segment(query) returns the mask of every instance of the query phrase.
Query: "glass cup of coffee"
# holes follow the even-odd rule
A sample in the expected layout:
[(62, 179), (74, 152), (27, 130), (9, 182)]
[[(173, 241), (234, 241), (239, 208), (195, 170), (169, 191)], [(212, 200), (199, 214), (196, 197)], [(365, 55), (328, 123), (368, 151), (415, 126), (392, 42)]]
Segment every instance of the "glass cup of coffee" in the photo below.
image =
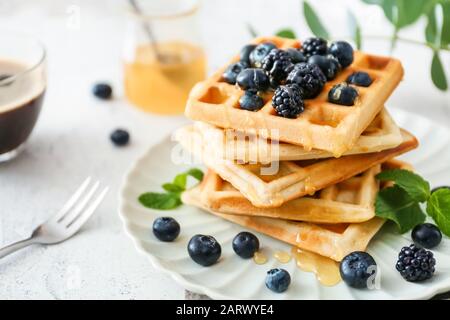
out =
[(46, 87), (46, 54), (45, 49), (41, 43), (30, 36), (0, 31), (0, 72), (0, 162), (4, 162), (12, 159), (19, 154), (32, 131), (37, 121), (41, 109)]

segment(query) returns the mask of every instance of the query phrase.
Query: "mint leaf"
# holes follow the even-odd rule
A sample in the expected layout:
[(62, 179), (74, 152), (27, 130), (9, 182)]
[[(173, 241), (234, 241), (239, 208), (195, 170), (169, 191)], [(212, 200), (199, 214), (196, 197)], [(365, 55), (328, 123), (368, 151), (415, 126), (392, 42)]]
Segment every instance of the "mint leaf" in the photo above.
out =
[(450, 236), (450, 189), (439, 189), (432, 194), (427, 203), (426, 212), (431, 216), (438, 226), (439, 228), (445, 235)]
[(184, 190), (186, 189), (187, 179), (187, 174), (185, 173), (181, 173), (183, 174), (179, 174), (174, 178), (173, 183), (173, 184), (178, 186), (179, 187)]
[(375, 209), (376, 215), (383, 218), (393, 221), (397, 224), (400, 232), (403, 233), (411, 229), (415, 226), (425, 221), (425, 215), (416, 200), (411, 197), (407, 192), (398, 185), (393, 186), (379, 191), (376, 198)]
[(434, 84), (437, 88), (443, 91), (446, 91), (448, 87), (445, 71), (438, 52), (436, 50), (433, 55), (431, 67), (431, 77)]
[(291, 29), (282, 29), (277, 32), (276, 35), (277, 36), (290, 39), (296, 39), (296, 35), (294, 31)]
[(380, 173), (375, 177), (382, 181), (393, 181), (396, 185), (404, 190), (414, 201), (421, 202), (425, 202), (429, 198), (430, 194), (430, 186), (428, 182), (418, 175), (410, 171), (401, 169), (395, 169), (391, 170), (387, 170)]
[(320, 37), (328, 40), (330, 37), (328, 32), (320, 20), (320, 19), (313, 9), (307, 1), (303, 1), (303, 13), (308, 26), (313, 34), (318, 37)]
[(189, 176), (193, 177), (199, 181), (202, 181), (204, 176), (204, 174), (200, 169), (196, 168), (192, 168), (186, 172)]
[(184, 191), (185, 189), (182, 188), (178, 185), (171, 183), (166, 183), (162, 185), (162, 188), (168, 192), (173, 193), (180, 193)]
[(144, 206), (148, 208), (162, 210), (168, 210), (176, 208), (182, 204), (179, 194), (167, 193), (159, 193), (149, 192), (141, 195), (138, 199), (140, 203)]

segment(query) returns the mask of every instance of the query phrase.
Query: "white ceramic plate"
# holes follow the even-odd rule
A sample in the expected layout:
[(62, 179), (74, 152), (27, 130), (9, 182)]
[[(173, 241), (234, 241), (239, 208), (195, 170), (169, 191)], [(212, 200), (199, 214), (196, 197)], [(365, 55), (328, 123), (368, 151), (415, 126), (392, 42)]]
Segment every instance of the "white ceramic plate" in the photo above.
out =
[[(287, 264), (282, 264), (274, 259), (272, 255), (277, 250), (290, 251), (290, 246), (266, 236), (258, 234), (263, 250), (270, 259), (265, 265), (257, 265), (251, 260), (245, 260), (238, 257), (231, 248), (231, 240), (243, 228), (187, 205), (168, 212), (145, 209), (137, 200), (139, 194), (148, 191), (159, 191), (162, 183), (170, 181), (174, 176), (193, 165), (176, 165), (171, 160), (174, 144), (168, 136), (165, 140), (154, 146), (139, 160), (132, 166), (125, 179), (121, 194), (120, 214), (125, 225), (126, 231), (135, 243), (137, 248), (148, 256), (154, 267), (168, 274), (186, 289), (207, 295), (215, 299), (422, 299), (429, 298), (436, 294), (450, 290), (450, 240), (445, 237), (435, 252), (437, 263), (436, 274), (431, 280), (421, 283), (411, 283), (404, 281), (395, 269), (396, 256), (401, 247), (411, 243), (410, 234), (398, 235), (392, 225), (386, 224), (369, 245), (368, 252), (376, 259), (381, 275), (381, 289), (367, 290), (351, 289), (342, 282), (335, 287), (325, 287), (318, 282), (313, 274), (304, 272), (297, 268), (293, 259)], [(416, 170), (435, 186), (450, 184), (450, 134), (448, 130), (420, 116), (393, 109), (392, 113), (398, 124), (414, 133), (420, 141), (420, 147), (403, 158), (414, 165)], [(202, 267), (193, 262), (188, 255), (186, 247), (190, 237), (198, 233), (213, 235), (222, 245), (222, 256), (219, 262), (211, 267)], [(159, 216), (172, 216), (181, 224), (181, 234), (174, 243), (164, 243), (157, 240), (152, 234), (151, 227), (154, 219)], [(273, 293), (265, 287), (264, 281), (267, 270), (277, 266), (288, 270), (291, 275), (292, 282), (288, 290), (282, 294)]]

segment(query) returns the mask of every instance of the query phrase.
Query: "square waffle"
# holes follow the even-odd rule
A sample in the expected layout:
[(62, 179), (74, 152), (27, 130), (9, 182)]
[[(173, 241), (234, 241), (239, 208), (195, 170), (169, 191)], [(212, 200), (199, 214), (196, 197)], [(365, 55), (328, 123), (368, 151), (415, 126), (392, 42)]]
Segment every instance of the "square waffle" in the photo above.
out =
[[(232, 160), (238, 160), (239, 163), (269, 163), (275, 161), (319, 159), (333, 157), (332, 153), (326, 151), (314, 149), (309, 151), (302, 146), (264, 139), (254, 134), (249, 135), (232, 129), (223, 129), (201, 122), (197, 122), (193, 125), (189, 125), (178, 129), (175, 135), (175, 140), (184, 140), (192, 145), (189, 149), (193, 148), (194, 145), (207, 145), (204, 147), (211, 150), (216, 157)], [(402, 136), (399, 128), (389, 114), (384, 108), (365, 130), (351, 149), (343, 155), (347, 155), (377, 152), (396, 147), (402, 142)], [(189, 137), (189, 140), (182, 138)]]
[[(354, 251), (364, 251), (372, 238), (378, 231), (384, 223), (383, 219), (375, 217), (365, 222), (359, 223), (321, 224), (317, 224), (306, 222), (299, 222), (263, 217), (224, 214), (213, 210), (204, 205), (202, 199), (207, 180), (201, 184), (187, 191), (182, 194), (182, 199), (185, 204), (192, 205), (208, 211), (218, 216), (247, 228), (257, 231), (302, 249), (310, 251), (337, 261), (341, 261), (346, 255)], [(392, 168), (402, 168), (409, 169), (410, 166), (398, 161), (396, 162), (390, 162), (387, 167)]]
[(418, 143), (415, 137), (406, 131), (402, 130), (403, 142), (395, 148), (373, 153), (344, 156), (340, 158), (332, 158), (317, 160), (285, 161), (275, 162), (268, 165), (258, 164), (240, 164), (233, 161), (214, 157), (208, 149), (201, 145), (193, 145), (184, 142), (183, 137), (179, 137), (180, 143), (192, 153), (203, 160), (204, 164), (221, 176), (221, 178), (229, 182), (237, 189), (256, 207), (278, 207), (290, 200), (310, 194), (359, 174), (372, 167), (417, 147)]
[[(317, 98), (305, 100), (305, 111), (295, 119), (289, 119), (278, 116), (271, 104), (272, 93), (267, 93), (264, 98), (265, 106), (258, 111), (254, 112), (239, 109), (239, 99), (244, 92), (238, 87), (227, 83), (221, 80), (221, 76), (228, 65), (220, 69), (208, 79), (195, 85), (189, 96), (185, 112), (186, 116), (194, 120), (205, 122), (223, 128), (231, 128), (245, 132), (252, 133), (257, 129), (259, 135), (271, 139), (304, 146), (306, 150), (317, 149), (329, 151), (335, 156), (339, 156), (353, 147), (359, 137), (383, 107), (384, 103), (399, 83), (403, 76), (403, 69), (400, 61), (392, 58), (372, 55), (356, 51), (353, 63), (341, 72), (334, 80), (327, 82)], [(353, 107), (341, 106), (327, 101), (328, 92), (333, 85), (343, 82), (355, 71), (366, 71), (374, 81), (369, 87), (358, 87), (359, 96)], [(256, 38), (254, 44), (271, 41), (279, 48), (300, 48), (300, 41), (276, 37)], [(240, 57), (235, 57), (231, 62), (237, 62)]]

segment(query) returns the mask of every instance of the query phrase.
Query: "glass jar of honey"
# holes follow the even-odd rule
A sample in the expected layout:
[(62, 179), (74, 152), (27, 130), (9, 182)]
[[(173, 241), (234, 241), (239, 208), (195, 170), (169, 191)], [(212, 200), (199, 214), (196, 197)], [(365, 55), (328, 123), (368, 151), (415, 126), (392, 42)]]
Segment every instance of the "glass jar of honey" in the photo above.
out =
[(204, 79), (206, 74), (206, 57), (200, 42), (200, 34), (198, 24), (199, 0), (160, 0), (144, 1), (130, 0), (132, 11), (130, 15), (124, 50), (124, 77), (125, 95), (132, 104), (145, 111), (160, 114), (181, 114), (184, 110), (188, 95), (194, 84)]

